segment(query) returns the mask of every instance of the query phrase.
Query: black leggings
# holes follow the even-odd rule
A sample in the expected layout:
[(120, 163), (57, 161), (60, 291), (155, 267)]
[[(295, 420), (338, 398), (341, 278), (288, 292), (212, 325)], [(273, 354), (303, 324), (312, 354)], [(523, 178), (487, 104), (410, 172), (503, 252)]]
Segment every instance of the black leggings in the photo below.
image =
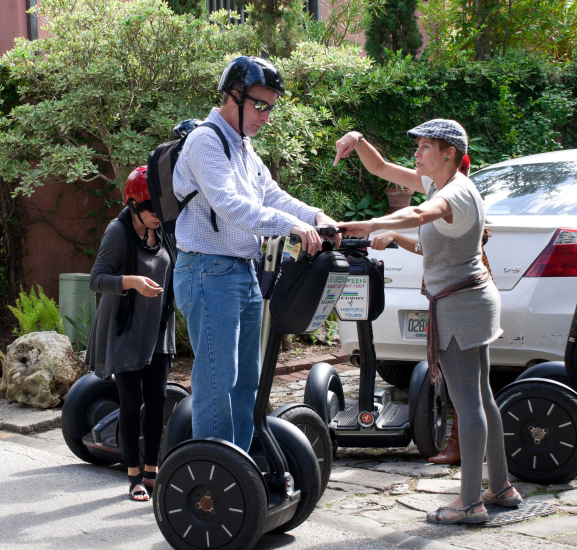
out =
[(120, 400), (119, 430), (122, 443), (122, 453), (127, 467), (138, 467), (140, 463), (139, 458), (140, 410), (143, 400), (145, 405), (144, 426), (144, 440), (145, 444), (144, 463), (151, 466), (157, 466), (161, 439), (164, 423), (164, 408), (167, 396), (167, 385), (168, 371), (172, 357), (168, 354), (154, 353), (150, 364), (140, 370), (117, 373), (115, 377), (119, 392)]

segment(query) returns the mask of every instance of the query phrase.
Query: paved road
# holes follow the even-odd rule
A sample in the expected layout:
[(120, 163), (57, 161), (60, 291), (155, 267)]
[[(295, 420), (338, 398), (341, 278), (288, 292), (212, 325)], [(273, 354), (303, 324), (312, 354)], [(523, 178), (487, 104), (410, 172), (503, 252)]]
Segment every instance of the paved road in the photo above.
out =
[[(77, 550), (101, 548), (113, 549), (166, 550), (171, 549), (158, 530), (153, 514), (151, 503), (136, 503), (127, 499), (126, 492), (128, 487), (125, 470), (120, 467), (107, 468), (89, 465), (72, 456), (61, 439), (57, 429), (40, 436), (23, 436), (0, 431), (0, 549), (33, 548), (37, 550)], [(297, 549), (322, 550), (387, 549), (395, 547), (357, 533), (309, 521), (289, 534), (281, 536), (264, 536), (254, 550)]]

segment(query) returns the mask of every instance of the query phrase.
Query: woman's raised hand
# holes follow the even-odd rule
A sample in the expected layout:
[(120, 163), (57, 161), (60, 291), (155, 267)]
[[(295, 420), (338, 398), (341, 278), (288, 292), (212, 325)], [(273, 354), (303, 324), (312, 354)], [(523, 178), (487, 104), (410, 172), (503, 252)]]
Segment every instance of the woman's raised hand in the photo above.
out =
[(341, 158), (347, 158), (350, 154), (355, 148), (361, 135), (359, 132), (352, 131), (346, 134), (336, 142), (336, 151), (337, 151), (333, 165), (336, 166)]
[(340, 229), (344, 229), (343, 234), (355, 237), (364, 237), (369, 235), (373, 230), (373, 225), (372, 221), (359, 221), (355, 222), (339, 222), (337, 226)]

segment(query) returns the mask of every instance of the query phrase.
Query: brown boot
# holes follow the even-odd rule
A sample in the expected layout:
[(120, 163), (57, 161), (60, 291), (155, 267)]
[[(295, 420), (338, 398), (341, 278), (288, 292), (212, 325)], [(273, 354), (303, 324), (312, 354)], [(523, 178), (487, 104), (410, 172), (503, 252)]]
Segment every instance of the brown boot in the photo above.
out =
[(460, 463), (460, 450), (458, 432), (458, 421), (457, 412), (455, 408), (454, 412), (452, 428), (451, 434), (447, 446), (443, 451), (437, 455), (428, 459), (430, 463), (452, 465)]

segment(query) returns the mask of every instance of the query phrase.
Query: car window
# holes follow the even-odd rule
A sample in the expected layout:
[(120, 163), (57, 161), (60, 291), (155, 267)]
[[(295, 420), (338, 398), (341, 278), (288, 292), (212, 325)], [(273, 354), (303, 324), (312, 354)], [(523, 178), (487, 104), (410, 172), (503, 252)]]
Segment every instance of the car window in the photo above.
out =
[(485, 201), (487, 215), (577, 215), (577, 162), (558, 162), (508, 166), (483, 170), (471, 176)]

